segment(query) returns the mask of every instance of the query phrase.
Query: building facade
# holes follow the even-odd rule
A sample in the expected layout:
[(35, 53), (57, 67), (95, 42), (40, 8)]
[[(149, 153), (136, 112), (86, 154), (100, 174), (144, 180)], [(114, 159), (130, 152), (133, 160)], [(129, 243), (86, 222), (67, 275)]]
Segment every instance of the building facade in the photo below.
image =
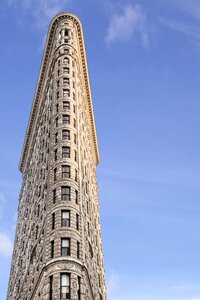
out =
[(99, 211), (98, 190), (96, 175), (96, 166), (99, 161), (99, 155), (86, 57), (82, 27), (80, 22), (76, 16), (66, 13), (61, 13), (52, 20), (49, 29), (39, 76), (20, 162), (20, 170), (24, 176), (19, 201), (17, 227), (7, 296), (7, 300), (56, 300), (60, 299), (83, 300), (106, 300), (106, 292)]

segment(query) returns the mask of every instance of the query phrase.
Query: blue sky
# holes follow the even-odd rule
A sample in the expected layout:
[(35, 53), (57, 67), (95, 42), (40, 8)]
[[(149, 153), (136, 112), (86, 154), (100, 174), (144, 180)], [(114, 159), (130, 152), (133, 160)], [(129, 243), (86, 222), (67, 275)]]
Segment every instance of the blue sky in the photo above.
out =
[(0, 129), (0, 299), (5, 300), (9, 272), (18, 200), (22, 177), (17, 169), (40, 65), (48, 25), (52, 17), (60, 11), (69, 11), (78, 15), (83, 23), (99, 143), (101, 162), (98, 168), (98, 176), (106, 275), (108, 288), (108, 300), (200, 300), (200, 161), (200, 0), (146, 0), (140, 1), (107, 0), (0, 0), (0, 34), (1, 38), (0, 57), (0, 88), (1, 92)]

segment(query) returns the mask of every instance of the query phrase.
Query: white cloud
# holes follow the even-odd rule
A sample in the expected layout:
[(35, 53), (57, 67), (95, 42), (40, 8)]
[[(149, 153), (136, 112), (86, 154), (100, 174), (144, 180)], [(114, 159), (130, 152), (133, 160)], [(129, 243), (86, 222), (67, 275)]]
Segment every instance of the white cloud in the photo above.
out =
[(2, 255), (6, 257), (10, 257), (12, 253), (13, 245), (13, 243), (9, 236), (5, 233), (4, 232), (0, 232), (0, 255)]
[(123, 10), (122, 14), (118, 14), (114, 13), (111, 18), (111, 20), (107, 33), (106, 37), (106, 41), (107, 43), (111, 43), (117, 41), (127, 41), (131, 39), (134, 34), (138, 34), (140, 37), (144, 46), (148, 46), (149, 39), (147, 26), (147, 22), (146, 15), (142, 7), (139, 5), (131, 6), (133, 5), (127, 5)]
[(46, 27), (49, 23), (52, 18), (58, 13), (69, 8), (69, 4), (73, 1), (71, 0), (7, 0), (7, 2), (10, 7), (14, 7), (18, 10), (19, 10), (21, 14), (20, 15), (24, 17), (28, 15), (34, 19), (34, 26), (39, 29), (42, 29)]

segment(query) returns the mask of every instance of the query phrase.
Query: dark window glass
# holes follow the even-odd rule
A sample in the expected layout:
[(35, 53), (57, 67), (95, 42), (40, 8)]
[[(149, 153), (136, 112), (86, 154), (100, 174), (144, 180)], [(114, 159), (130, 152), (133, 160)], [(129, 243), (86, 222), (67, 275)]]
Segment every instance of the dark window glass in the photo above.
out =
[(63, 101), (63, 110), (69, 110), (70, 108), (70, 102), (68, 101)]
[(70, 211), (61, 211), (61, 226), (64, 227), (70, 227)]
[(76, 214), (76, 229), (79, 230), (79, 216), (80, 215)]
[(61, 187), (61, 200), (64, 201), (70, 201), (71, 199), (71, 192), (70, 187), (66, 186), (65, 187)]
[(62, 178), (70, 178), (70, 166), (68, 165), (64, 165), (66, 166), (62, 166)]
[(54, 152), (54, 158), (56, 162), (57, 160), (57, 148)]
[(63, 115), (63, 124), (70, 124), (70, 115)]
[(81, 277), (78, 276), (78, 292), (77, 290), (78, 296), (78, 300), (81, 300)]
[(56, 229), (55, 228), (55, 213), (53, 213), (52, 216), (52, 230)]
[(55, 145), (58, 141), (58, 133), (56, 133), (55, 136)]
[(80, 258), (80, 242), (77, 241), (77, 258)]
[(70, 147), (62, 147), (62, 158), (70, 158)]
[(56, 189), (54, 189), (53, 192), (53, 203), (57, 202), (56, 201)]
[(52, 295), (53, 297), (53, 276), (50, 276), (49, 279), (49, 300), (53, 300)]
[(78, 204), (78, 191), (76, 189), (75, 194), (75, 203)]
[(54, 256), (54, 241), (51, 241), (51, 258), (55, 257)]
[(70, 239), (68, 238), (62, 238), (61, 241), (61, 256), (70, 256)]
[(70, 140), (70, 130), (63, 130), (62, 133), (62, 139), (65, 140)]

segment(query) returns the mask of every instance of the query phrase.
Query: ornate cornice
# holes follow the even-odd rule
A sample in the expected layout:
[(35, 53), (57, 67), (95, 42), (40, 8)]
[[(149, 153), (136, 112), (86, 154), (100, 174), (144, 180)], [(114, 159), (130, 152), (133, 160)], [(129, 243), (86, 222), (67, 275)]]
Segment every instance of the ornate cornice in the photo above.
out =
[(64, 12), (57, 15), (53, 18), (49, 27), (48, 34), (46, 41), (45, 48), (42, 61), (39, 75), (34, 97), (33, 104), (32, 106), (27, 129), (24, 143), (20, 161), (19, 168), (23, 174), (25, 167), (30, 147), (31, 138), (34, 132), (34, 127), (36, 123), (36, 118), (39, 106), (42, 99), (42, 94), (43, 88), (45, 81), (45, 76), (47, 76), (46, 72), (48, 68), (48, 61), (50, 57), (53, 44), (54, 40), (53, 39), (55, 30), (58, 23), (62, 20), (68, 19), (72, 19), (76, 23), (77, 27), (81, 57), (83, 67), (83, 71), (87, 96), (92, 132), (94, 145), (96, 156), (96, 164), (100, 163), (99, 162), (99, 154), (98, 145), (94, 115), (92, 100), (88, 70), (86, 58), (86, 54), (84, 42), (82, 26), (80, 21), (74, 14)]

